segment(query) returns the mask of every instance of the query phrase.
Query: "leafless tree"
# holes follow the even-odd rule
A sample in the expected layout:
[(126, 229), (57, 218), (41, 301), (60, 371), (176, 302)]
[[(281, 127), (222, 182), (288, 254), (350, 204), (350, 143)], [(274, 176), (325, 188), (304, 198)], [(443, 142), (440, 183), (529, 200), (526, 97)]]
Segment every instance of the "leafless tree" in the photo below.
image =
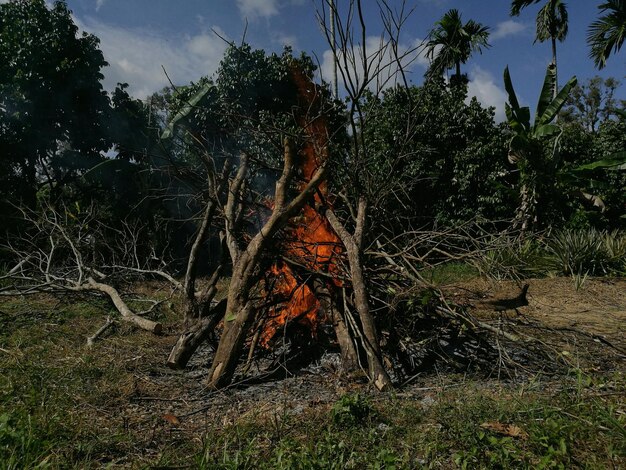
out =
[[(72, 209), (63, 205), (58, 208), (44, 201), (42, 209), (36, 212), (28, 209), (21, 209), (23, 219), (27, 225), (25, 235), (8, 241), (5, 249), (13, 254), (16, 265), (3, 276), (5, 286), (0, 289), (1, 296), (22, 296), (44, 292), (67, 294), (81, 292), (104, 294), (109, 298), (124, 320), (130, 322), (143, 329), (158, 334), (162, 332), (162, 324), (145, 317), (146, 311), (140, 314), (133, 312), (114, 285), (114, 281), (122, 275), (116, 261), (111, 265), (103, 260), (97, 245), (104, 237), (106, 227), (99, 223), (96, 209), (92, 206), (84, 209)], [(127, 228), (118, 232), (122, 235), (117, 241), (125, 247), (120, 251), (123, 258), (136, 260), (137, 264), (126, 265), (127, 271), (164, 277), (176, 284), (175, 280), (157, 266), (152, 266), (137, 255), (136, 227)]]

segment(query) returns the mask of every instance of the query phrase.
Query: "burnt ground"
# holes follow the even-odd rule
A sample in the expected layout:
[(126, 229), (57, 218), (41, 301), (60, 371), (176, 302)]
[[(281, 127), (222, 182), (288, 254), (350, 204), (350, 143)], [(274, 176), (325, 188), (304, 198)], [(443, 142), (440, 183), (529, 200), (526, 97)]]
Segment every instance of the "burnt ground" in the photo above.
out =
[[(500, 402), (525, 393), (541, 393), (537, 400), (551, 399), (579, 385), (584, 376), (592, 397), (607, 397), (622, 429), (626, 414), (626, 279), (588, 279), (578, 291), (570, 278), (529, 280), (529, 306), (521, 308), (521, 317), (513, 312), (497, 312), (479, 306), (486, 300), (517, 295), (520, 284), (476, 279), (443, 287), (446, 293), (457, 305), (479, 305), (472, 313), (484, 321), (539, 338), (555, 356), (551, 359), (561, 364), (562, 374), (546, 374), (541, 370), (525, 370), (523, 374), (502, 377), (428, 371), (413, 376), (409, 384), (389, 394), (376, 394), (359, 375), (345, 377), (336, 368), (336, 357), (329, 354), (295, 374), (279, 371), (272, 380), (254, 384), (236, 385), (220, 391), (207, 390), (204, 383), (211, 354), (208, 345), (196, 354), (185, 371), (171, 371), (163, 365), (176, 338), (177, 324), (173, 316), (177, 306), (170, 304), (162, 319), (168, 326), (164, 335), (158, 338), (121, 323), (91, 349), (85, 347), (85, 338), (95, 332), (109, 311), (105, 301), (95, 305), (86, 299), (14, 299), (0, 304), (0, 415), (25, 413), (38, 419), (63, 421), (59, 428), (73, 436), (55, 447), (48, 459), (62, 466), (69, 461), (78, 468), (124, 467), (175, 468), (181, 463), (194, 469), (200, 452), (219, 460), (219, 445), (227, 452), (224, 435), (248, 427), (273, 431), (272, 437), (255, 440), (263, 456), (271, 451), (284, 430), (291, 438), (307, 440), (292, 429), (301, 420), (314, 423), (330, 414), (334, 404), (345, 395), (363, 394), (382, 416), (388, 403), (401, 410), (423, 409), (424, 425), (440, 439), (442, 424), (436, 422), (443, 411), (435, 407), (458, 403), (460, 393)], [(439, 454), (427, 449), (408, 468), (428, 463), (437, 468), (455, 466), (455, 445)], [(625, 463), (619, 452), (610, 462)], [(211, 436), (215, 436), (217, 449), (211, 448)], [(533, 463), (534, 453), (524, 462)]]

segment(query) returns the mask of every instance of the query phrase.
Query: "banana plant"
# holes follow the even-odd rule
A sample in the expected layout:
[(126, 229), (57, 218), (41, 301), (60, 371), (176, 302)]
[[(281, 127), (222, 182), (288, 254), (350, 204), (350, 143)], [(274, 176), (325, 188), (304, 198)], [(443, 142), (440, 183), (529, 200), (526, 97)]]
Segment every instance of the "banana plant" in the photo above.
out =
[(515, 219), (515, 226), (521, 228), (523, 233), (539, 221), (538, 206), (546, 202), (548, 190), (554, 187), (558, 162), (558, 144), (562, 131), (560, 126), (553, 122), (566, 101), (571, 90), (577, 83), (576, 77), (572, 77), (554, 97), (554, 90), (556, 82), (556, 65), (550, 64), (547, 69), (542, 90), (538, 102), (533, 122), (531, 122), (530, 108), (520, 106), (511, 79), (508, 67), (504, 70), (504, 83), (508, 98), (505, 108), (506, 116), (513, 135), (509, 142), (508, 158), (511, 163), (518, 166), (520, 173), (520, 202)]

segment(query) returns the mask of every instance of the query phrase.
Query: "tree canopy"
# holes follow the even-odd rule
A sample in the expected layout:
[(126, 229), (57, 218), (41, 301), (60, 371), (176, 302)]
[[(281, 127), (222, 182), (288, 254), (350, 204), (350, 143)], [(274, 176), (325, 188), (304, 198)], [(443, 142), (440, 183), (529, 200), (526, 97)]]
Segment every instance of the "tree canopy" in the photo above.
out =
[(617, 53), (621, 48), (626, 38), (626, 1), (622, 0), (609, 0), (597, 7), (602, 14), (599, 18), (590, 25), (587, 39), (590, 46), (590, 55), (598, 69), (604, 68), (606, 62), (612, 53)]
[(460, 12), (455, 9), (451, 9), (437, 22), (435, 27), (430, 31), (426, 45), (427, 57), (432, 61), (425, 77), (432, 79), (440, 76), (448, 69), (455, 68), (455, 77), (460, 81), (461, 73), (460, 65), (466, 63), (473, 52), (481, 52), (483, 48), (488, 48), (489, 28), (471, 20), (463, 24)]
[(89, 168), (99, 161), (99, 154), (111, 146), (106, 120), (109, 109), (109, 99), (102, 86), (102, 68), (107, 65), (99, 48), (99, 40), (93, 35), (79, 33), (64, 2), (57, 2), (49, 9), (44, 0), (20, 0), (0, 5), (0, 106), (3, 111), (0, 121), (3, 167), (4, 190), (10, 189), (17, 198), (32, 204), (39, 183), (56, 184), (67, 180), (79, 169)]

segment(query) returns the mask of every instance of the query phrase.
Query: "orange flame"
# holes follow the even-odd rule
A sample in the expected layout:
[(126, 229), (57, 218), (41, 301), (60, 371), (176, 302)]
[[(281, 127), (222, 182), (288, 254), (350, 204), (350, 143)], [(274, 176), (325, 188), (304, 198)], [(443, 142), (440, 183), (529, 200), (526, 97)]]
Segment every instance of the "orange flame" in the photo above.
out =
[[(292, 220), (291, 226), (287, 229), (289, 241), (282, 248), (287, 257), (296, 261), (312, 271), (324, 272), (332, 276), (332, 284), (339, 286), (341, 282), (338, 278), (339, 271), (336, 261), (341, 252), (339, 239), (330, 226), (329, 222), (312, 205), (305, 205), (301, 214)], [(279, 329), (291, 321), (297, 321), (307, 327), (314, 337), (321, 321), (325, 320), (319, 300), (313, 291), (306, 283), (298, 281), (292, 269), (285, 262), (275, 262), (267, 273), (274, 278), (273, 293), (288, 300), (282, 306), (273, 308), (261, 334), (260, 344), (266, 347)], [(300, 185), (301, 189), (312, 177), (318, 168), (328, 158), (328, 131), (326, 121), (319, 111), (319, 90), (302, 71), (294, 67), (291, 72), (297, 87), (302, 109), (312, 110), (318, 114), (310, 120), (306, 115), (299, 118), (299, 124), (305, 131), (309, 138), (300, 152), (303, 181)], [(320, 205), (327, 194), (327, 184), (323, 182), (314, 197), (315, 205)]]
[(296, 320), (308, 328), (314, 336), (319, 322), (319, 315), (321, 314), (320, 303), (311, 289), (304, 283), (299, 284), (290, 267), (283, 263), (275, 263), (270, 270), (274, 276), (273, 294), (288, 299), (281, 311), (277, 308), (273, 308), (263, 330), (260, 340), (260, 344), (267, 347), (269, 343), (277, 331), (289, 321)]

